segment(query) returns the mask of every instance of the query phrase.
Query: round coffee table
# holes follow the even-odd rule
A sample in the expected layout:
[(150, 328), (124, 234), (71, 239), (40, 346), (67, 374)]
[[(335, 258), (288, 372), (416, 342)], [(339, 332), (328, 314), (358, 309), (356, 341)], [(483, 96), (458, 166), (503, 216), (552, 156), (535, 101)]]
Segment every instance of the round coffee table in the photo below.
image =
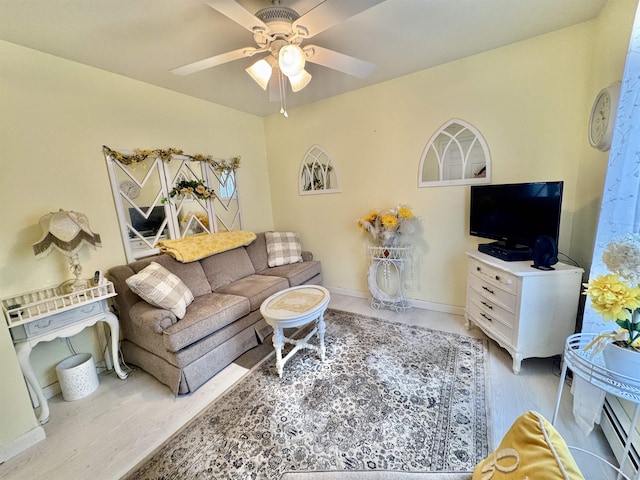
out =
[[(312, 349), (318, 352), (322, 362), (325, 358), (325, 351), (324, 336), (326, 328), (323, 315), (329, 303), (330, 297), (329, 292), (323, 287), (315, 285), (303, 285), (283, 290), (267, 298), (262, 304), (260, 310), (265, 321), (274, 328), (273, 343), (276, 354), (276, 366), (278, 374), (281, 378), (285, 363), (300, 349)], [(292, 339), (285, 337), (283, 329), (302, 326), (315, 321), (316, 325), (303, 339)], [(285, 342), (295, 346), (283, 359), (282, 352)], [(310, 344), (309, 340), (317, 333), (319, 345)]]

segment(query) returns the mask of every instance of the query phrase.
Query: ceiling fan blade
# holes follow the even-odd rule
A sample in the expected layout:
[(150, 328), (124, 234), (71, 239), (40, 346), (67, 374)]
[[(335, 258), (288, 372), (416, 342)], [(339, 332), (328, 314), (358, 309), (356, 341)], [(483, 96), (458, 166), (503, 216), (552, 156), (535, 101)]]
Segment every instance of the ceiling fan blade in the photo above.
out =
[(314, 63), (360, 78), (364, 78), (371, 74), (375, 68), (375, 64), (346, 55), (326, 48), (311, 45), (303, 48), (307, 61)]
[(266, 24), (247, 10), (234, 0), (202, 0), (208, 5), (237, 23), (246, 29), (252, 32), (256, 29), (267, 31), (268, 29)]
[(297, 32), (306, 38), (310, 38), (342, 21), (366, 10), (385, 0), (326, 0), (292, 23), (293, 30)]
[(242, 58), (253, 55), (257, 49), (250, 47), (246, 47), (211, 57), (192, 63), (171, 69), (170, 72), (175, 75), (184, 76), (199, 72), (206, 69)]

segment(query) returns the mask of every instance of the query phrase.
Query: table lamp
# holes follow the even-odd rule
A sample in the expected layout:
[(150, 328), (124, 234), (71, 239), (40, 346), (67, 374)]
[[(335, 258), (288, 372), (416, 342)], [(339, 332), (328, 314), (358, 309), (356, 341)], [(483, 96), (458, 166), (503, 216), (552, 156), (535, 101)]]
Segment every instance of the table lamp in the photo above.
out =
[(39, 223), (43, 232), (43, 236), (37, 243), (33, 244), (34, 253), (38, 259), (47, 256), (54, 248), (69, 258), (70, 270), (76, 278), (64, 282), (60, 285), (61, 289), (70, 293), (90, 288), (91, 284), (89, 280), (80, 279), (82, 268), (79, 261), (78, 252), (85, 245), (94, 248), (101, 245), (100, 235), (92, 232), (90, 228), (88, 218), (84, 214), (73, 211), (65, 211), (61, 209), (57, 212), (52, 212), (41, 217)]

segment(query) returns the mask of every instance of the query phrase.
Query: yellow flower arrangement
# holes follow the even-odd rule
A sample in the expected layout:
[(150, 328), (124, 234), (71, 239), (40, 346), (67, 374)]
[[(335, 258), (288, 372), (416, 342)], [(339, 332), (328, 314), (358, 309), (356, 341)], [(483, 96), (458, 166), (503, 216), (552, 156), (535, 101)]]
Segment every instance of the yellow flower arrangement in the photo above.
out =
[(401, 236), (413, 234), (415, 230), (414, 222), (415, 218), (410, 208), (405, 205), (400, 205), (394, 209), (389, 209), (382, 212), (378, 210), (373, 210), (366, 216), (358, 220), (357, 223), (361, 230), (370, 233), (374, 240), (378, 241), (384, 246), (394, 246), (399, 240)]
[(635, 345), (640, 343), (640, 287), (638, 287), (640, 254), (640, 234), (631, 234), (618, 241), (613, 241), (608, 244), (603, 254), (603, 262), (613, 273), (597, 276), (584, 285), (586, 289), (583, 293), (588, 296), (594, 311), (601, 315), (605, 320), (613, 321), (622, 329), (618, 332), (613, 334), (604, 334), (595, 339), (592, 344), (599, 343), (598, 349), (603, 348), (606, 341), (615, 341), (627, 348), (631, 348)]

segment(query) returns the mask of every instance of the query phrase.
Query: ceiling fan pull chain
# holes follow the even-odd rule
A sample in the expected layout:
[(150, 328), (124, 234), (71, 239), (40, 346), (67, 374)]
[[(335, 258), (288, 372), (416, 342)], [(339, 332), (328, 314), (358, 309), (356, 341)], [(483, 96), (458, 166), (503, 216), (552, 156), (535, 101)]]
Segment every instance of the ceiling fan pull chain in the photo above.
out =
[(280, 70), (278, 71), (279, 75), (279, 85), (281, 100), (281, 106), (280, 113), (286, 118), (288, 118), (288, 113), (286, 109), (286, 96), (285, 79), (281, 71)]

